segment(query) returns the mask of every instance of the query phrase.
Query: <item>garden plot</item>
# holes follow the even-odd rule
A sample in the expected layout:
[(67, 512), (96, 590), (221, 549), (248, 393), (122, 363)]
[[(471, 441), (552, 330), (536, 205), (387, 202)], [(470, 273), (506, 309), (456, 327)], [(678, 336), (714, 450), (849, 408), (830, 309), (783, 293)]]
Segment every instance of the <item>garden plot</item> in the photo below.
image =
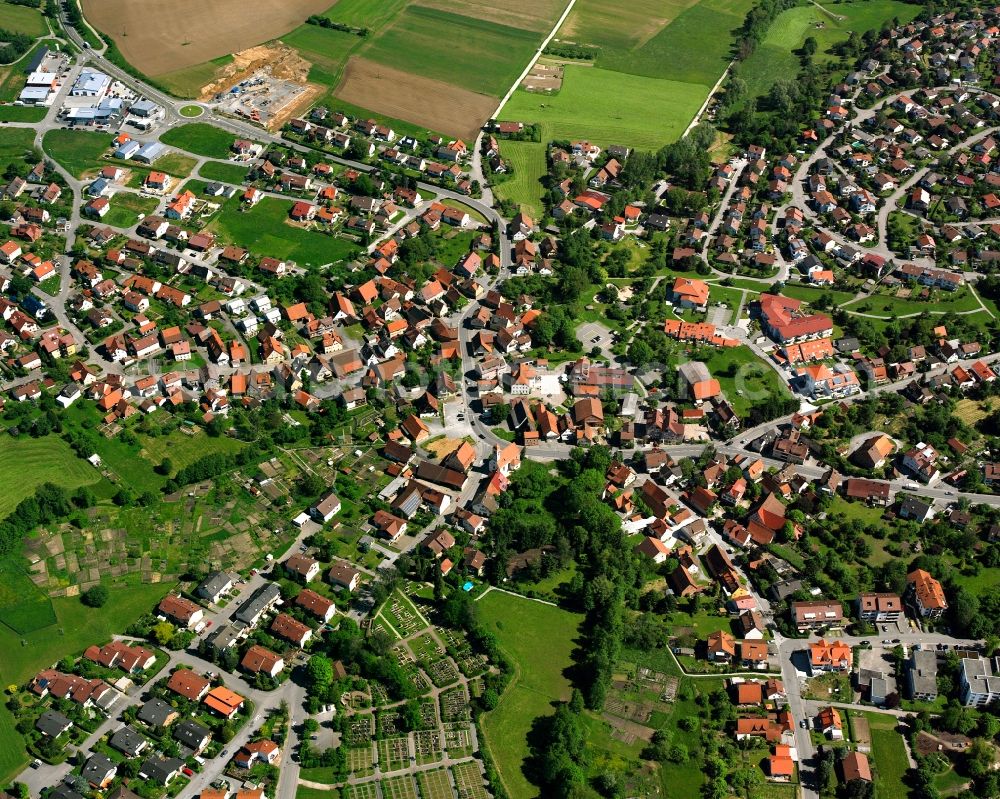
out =
[(416, 660), (420, 662), (431, 661), (443, 655), (445, 650), (438, 642), (430, 631), (416, 637), (409, 641), (408, 644)]
[(407, 766), (410, 761), (410, 748), (408, 736), (396, 736), (398, 737), (387, 738), (377, 741), (378, 759), (380, 770), (384, 772), (396, 771)]
[(420, 772), (418, 776), (420, 791), (423, 799), (453, 799), (455, 794), (452, 786), (451, 777), (447, 769), (439, 769), (428, 771)]
[(458, 792), (459, 799), (489, 799), (489, 794), (486, 789), (479, 765), (474, 760), (454, 765), (451, 769), (453, 774)]
[(414, 733), (414, 740), (417, 763), (421, 765), (441, 760), (443, 755), (443, 743), (441, 733), (437, 730), (423, 730)]
[(412, 776), (407, 774), (387, 778), (381, 781), (381, 790), (383, 799), (418, 799), (417, 788)]

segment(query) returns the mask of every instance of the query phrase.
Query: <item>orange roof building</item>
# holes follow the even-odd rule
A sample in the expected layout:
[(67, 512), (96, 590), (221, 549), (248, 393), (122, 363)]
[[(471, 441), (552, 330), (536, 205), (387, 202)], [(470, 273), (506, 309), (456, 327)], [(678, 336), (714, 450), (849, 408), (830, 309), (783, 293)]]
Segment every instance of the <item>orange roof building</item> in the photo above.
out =
[(244, 698), (238, 694), (224, 686), (219, 686), (210, 691), (204, 698), (203, 702), (212, 711), (228, 719), (230, 719), (237, 714), (244, 704)]

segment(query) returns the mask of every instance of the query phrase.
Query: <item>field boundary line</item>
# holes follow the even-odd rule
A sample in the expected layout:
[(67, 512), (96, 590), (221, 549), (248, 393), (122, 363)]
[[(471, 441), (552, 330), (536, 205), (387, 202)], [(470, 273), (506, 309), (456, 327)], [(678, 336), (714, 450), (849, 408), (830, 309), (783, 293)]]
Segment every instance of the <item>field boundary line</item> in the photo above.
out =
[(575, 4), (576, 0), (569, 0), (565, 9), (549, 33), (540, 45), (525, 68), (500, 101), (493, 115), (494, 119), (499, 116), (502, 110), (520, 84), (527, 76), (545, 49), (562, 26)]

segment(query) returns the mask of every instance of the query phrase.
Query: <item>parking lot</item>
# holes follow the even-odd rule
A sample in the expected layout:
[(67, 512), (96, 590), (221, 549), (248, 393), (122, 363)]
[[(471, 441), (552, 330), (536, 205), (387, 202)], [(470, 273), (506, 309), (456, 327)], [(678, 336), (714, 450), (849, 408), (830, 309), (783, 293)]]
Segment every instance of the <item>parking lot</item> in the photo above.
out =
[(614, 342), (609, 328), (597, 322), (585, 322), (577, 330), (577, 336), (583, 345), (584, 352), (588, 352), (595, 347), (599, 347), (606, 358), (614, 358), (611, 349)]

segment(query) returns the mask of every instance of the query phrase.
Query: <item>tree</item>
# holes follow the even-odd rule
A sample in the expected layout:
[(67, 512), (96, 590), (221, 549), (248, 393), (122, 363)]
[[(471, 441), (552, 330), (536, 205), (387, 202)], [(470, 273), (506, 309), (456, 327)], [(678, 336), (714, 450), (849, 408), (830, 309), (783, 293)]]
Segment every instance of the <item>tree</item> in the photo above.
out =
[(109, 591), (106, 586), (99, 584), (88, 589), (80, 595), (82, 603), (90, 607), (99, 608), (104, 606), (107, 602), (109, 598)]
[(333, 681), (333, 666), (332, 662), (329, 658), (319, 655), (313, 655), (310, 659), (307, 664), (306, 670), (309, 682), (311, 687), (318, 690), (327, 688)]
[(157, 624), (152, 628), (151, 633), (155, 641), (162, 646), (166, 645), (170, 642), (174, 635), (174, 628), (171, 623), (164, 621)]

